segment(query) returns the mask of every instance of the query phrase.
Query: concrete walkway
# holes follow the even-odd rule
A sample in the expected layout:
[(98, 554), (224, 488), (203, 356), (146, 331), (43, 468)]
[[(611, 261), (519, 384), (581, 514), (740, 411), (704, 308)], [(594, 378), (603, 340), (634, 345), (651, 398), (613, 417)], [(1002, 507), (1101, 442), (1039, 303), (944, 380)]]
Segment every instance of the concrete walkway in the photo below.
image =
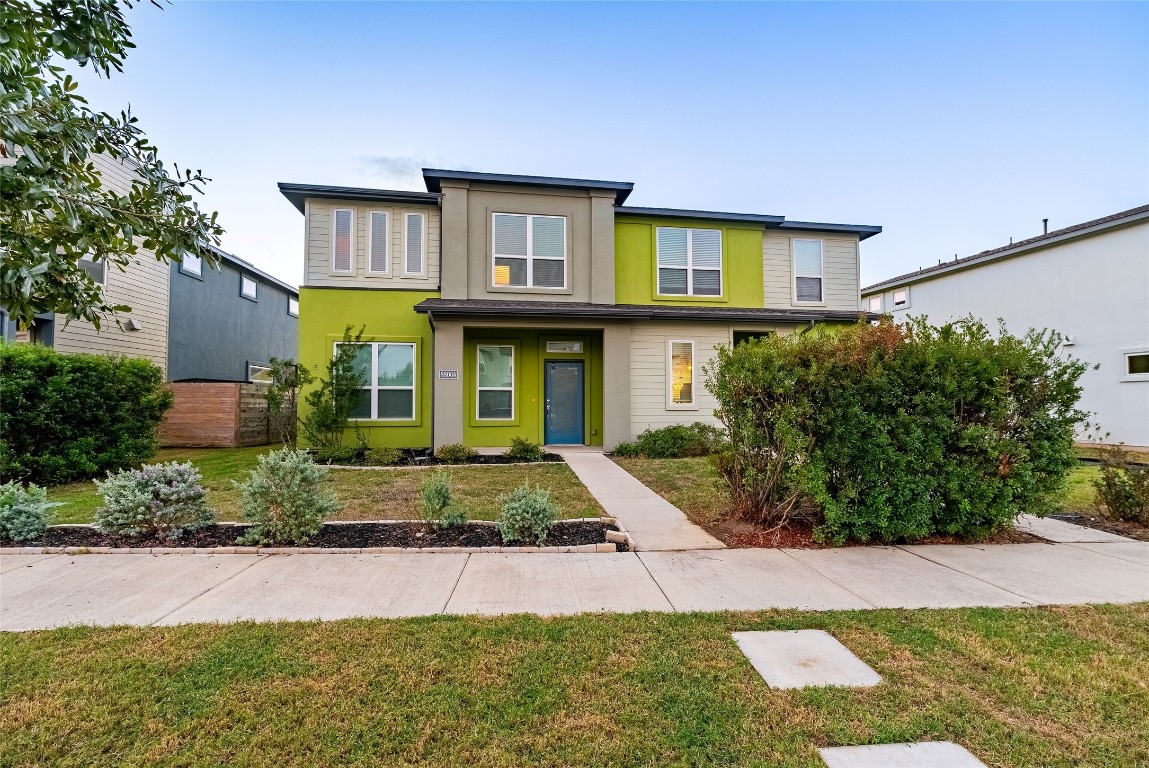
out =
[(752, 610), (779, 608), (822, 610), (1138, 602), (1149, 600), (1149, 542), (861, 547), (830, 550), (719, 549), (710, 551), (579, 554), (195, 555), (7, 555), (0, 558), (0, 630), (18, 631), (81, 624), (167, 625), (195, 622), (299, 620), (462, 614), (531, 613), (553, 615), (596, 612)]
[(590, 451), (584, 448), (567, 449), (560, 447), (547, 448), (560, 454), (608, 515), (617, 519), (631, 536), (636, 551), (723, 549), (725, 545), (689, 520), (683, 512), (628, 473), (599, 451)]

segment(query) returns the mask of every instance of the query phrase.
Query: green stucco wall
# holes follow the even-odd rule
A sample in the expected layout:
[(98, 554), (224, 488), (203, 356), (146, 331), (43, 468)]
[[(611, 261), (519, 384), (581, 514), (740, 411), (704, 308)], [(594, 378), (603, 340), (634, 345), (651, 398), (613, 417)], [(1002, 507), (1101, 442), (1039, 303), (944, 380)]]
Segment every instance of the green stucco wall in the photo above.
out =
[[(572, 330), (568, 333), (557, 329), (535, 330), (500, 328), (475, 328), (465, 330), (464, 341), (463, 390), (464, 396), (464, 443), (470, 446), (508, 446), (512, 437), (523, 437), (537, 443), (544, 442), (544, 361), (549, 360), (583, 360), (585, 365), (584, 442), (601, 446), (603, 430), (603, 352), (601, 332)], [(514, 368), (514, 419), (506, 421), (481, 421), (476, 418), (477, 396), (476, 372), (479, 344), (510, 344), (515, 347)], [(546, 353), (545, 346), (547, 340), (583, 340), (583, 353)]]
[[(737, 224), (702, 220), (665, 219), (623, 216), (615, 219), (615, 295), (617, 304), (677, 304), (752, 307), (764, 307), (762, 228)], [(718, 229), (722, 231), (723, 265), (722, 275), (723, 297), (657, 296), (656, 272), (656, 230), (658, 226), (686, 228)]]
[[(341, 340), (346, 326), (351, 325), (354, 333), (364, 325), (362, 341), (414, 342), (416, 346), (416, 399), (414, 420), (399, 422), (356, 421), (371, 446), (387, 446), (403, 448), (425, 448), (431, 446), (432, 360), (432, 332), (426, 315), (415, 312), (412, 307), (425, 299), (439, 297), (438, 292), (303, 288), (300, 292), (299, 345), (299, 362), (306, 366), (317, 376), (325, 376), (325, 367), (333, 352), (333, 344)], [(344, 445), (354, 444), (355, 432), (349, 428), (344, 438)], [(301, 412), (307, 407), (301, 402)]]

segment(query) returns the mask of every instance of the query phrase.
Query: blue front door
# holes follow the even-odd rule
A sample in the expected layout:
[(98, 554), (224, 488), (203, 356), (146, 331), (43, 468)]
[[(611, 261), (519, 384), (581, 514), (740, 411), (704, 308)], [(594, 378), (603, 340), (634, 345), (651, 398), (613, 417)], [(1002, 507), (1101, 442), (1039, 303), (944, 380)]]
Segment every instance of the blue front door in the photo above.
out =
[(584, 361), (546, 361), (544, 386), (545, 404), (545, 443), (553, 445), (580, 445), (584, 443)]

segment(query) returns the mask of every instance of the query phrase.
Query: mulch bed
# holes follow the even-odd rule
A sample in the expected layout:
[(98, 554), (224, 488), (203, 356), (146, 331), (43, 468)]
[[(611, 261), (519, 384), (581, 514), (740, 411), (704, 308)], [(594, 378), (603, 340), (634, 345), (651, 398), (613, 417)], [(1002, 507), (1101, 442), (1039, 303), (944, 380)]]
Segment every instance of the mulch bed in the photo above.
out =
[[(501, 455), (491, 455), (481, 454), (461, 462), (457, 461), (443, 461), (428, 453), (408, 451), (398, 462), (384, 466), (403, 467), (422, 467), (427, 466), (450, 465), (454, 466), (475, 464), (480, 465), (501, 465), (531, 463), (561, 463), (565, 461), (560, 455), (552, 453), (544, 453), (540, 462), (524, 462), (523, 459)], [(366, 464), (361, 461), (357, 461), (343, 466), (380, 466)]]
[(1050, 518), (1143, 541), (1149, 541), (1149, 526), (1136, 522), (1119, 520), (1103, 517), (1072, 514), (1053, 514)]
[[(752, 524), (738, 521), (724, 521), (720, 526), (713, 526), (710, 532), (730, 547), (739, 548), (768, 548), (821, 549), (834, 548), (833, 544), (817, 542), (814, 538), (812, 524), (799, 521), (793, 522), (775, 531), (771, 531)], [(921, 540), (890, 542), (894, 544), (994, 544), (1039, 543), (1045, 540), (1027, 533), (1013, 529), (1006, 529), (978, 541), (949, 536), (932, 536)], [(857, 541), (848, 541), (841, 545), (847, 547), (884, 545), (879, 541), (861, 542)]]
[[(323, 524), (318, 536), (299, 546), (329, 548), (401, 547), (408, 548), (505, 546), (495, 526), (470, 523), (459, 527), (437, 530), (432, 526), (419, 522), (380, 523), (376, 522)], [(187, 535), (176, 542), (168, 542), (153, 538), (132, 539), (105, 534), (86, 526), (51, 526), (38, 539), (16, 543), (0, 540), (4, 546), (153, 548), (158, 547), (202, 548), (237, 546), (237, 539), (245, 534), (249, 525), (212, 525)], [(560, 521), (551, 526), (545, 546), (573, 546), (606, 543), (606, 530), (619, 530), (614, 526), (595, 521)], [(626, 544), (615, 544), (619, 551), (626, 551)], [(535, 545), (533, 542), (517, 542), (511, 545)]]

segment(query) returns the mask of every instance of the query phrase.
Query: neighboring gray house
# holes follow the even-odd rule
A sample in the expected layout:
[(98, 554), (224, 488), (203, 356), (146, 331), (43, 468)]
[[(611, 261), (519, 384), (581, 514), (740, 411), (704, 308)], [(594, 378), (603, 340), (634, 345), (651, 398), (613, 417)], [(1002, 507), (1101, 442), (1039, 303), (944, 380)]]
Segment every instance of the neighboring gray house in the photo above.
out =
[(270, 358), (295, 358), (298, 332), (298, 290), (231, 254), (212, 248), (219, 260), (216, 268), (209, 268), (200, 258), (170, 265), (170, 320), (168, 326), (168, 380), (172, 382), (189, 381), (226, 381), (233, 382), (262, 381), (267, 372)]
[(926, 316), (935, 324), (973, 314), (991, 325), (1000, 317), (1012, 333), (1022, 333), (1031, 328), (1051, 328), (1067, 336), (1063, 351), (1099, 367), (1084, 374), (1081, 407), (1091, 412), (1110, 442), (1149, 447), (1149, 209), (1147, 205), (893, 278), (862, 289), (862, 309), (899, 316)]

